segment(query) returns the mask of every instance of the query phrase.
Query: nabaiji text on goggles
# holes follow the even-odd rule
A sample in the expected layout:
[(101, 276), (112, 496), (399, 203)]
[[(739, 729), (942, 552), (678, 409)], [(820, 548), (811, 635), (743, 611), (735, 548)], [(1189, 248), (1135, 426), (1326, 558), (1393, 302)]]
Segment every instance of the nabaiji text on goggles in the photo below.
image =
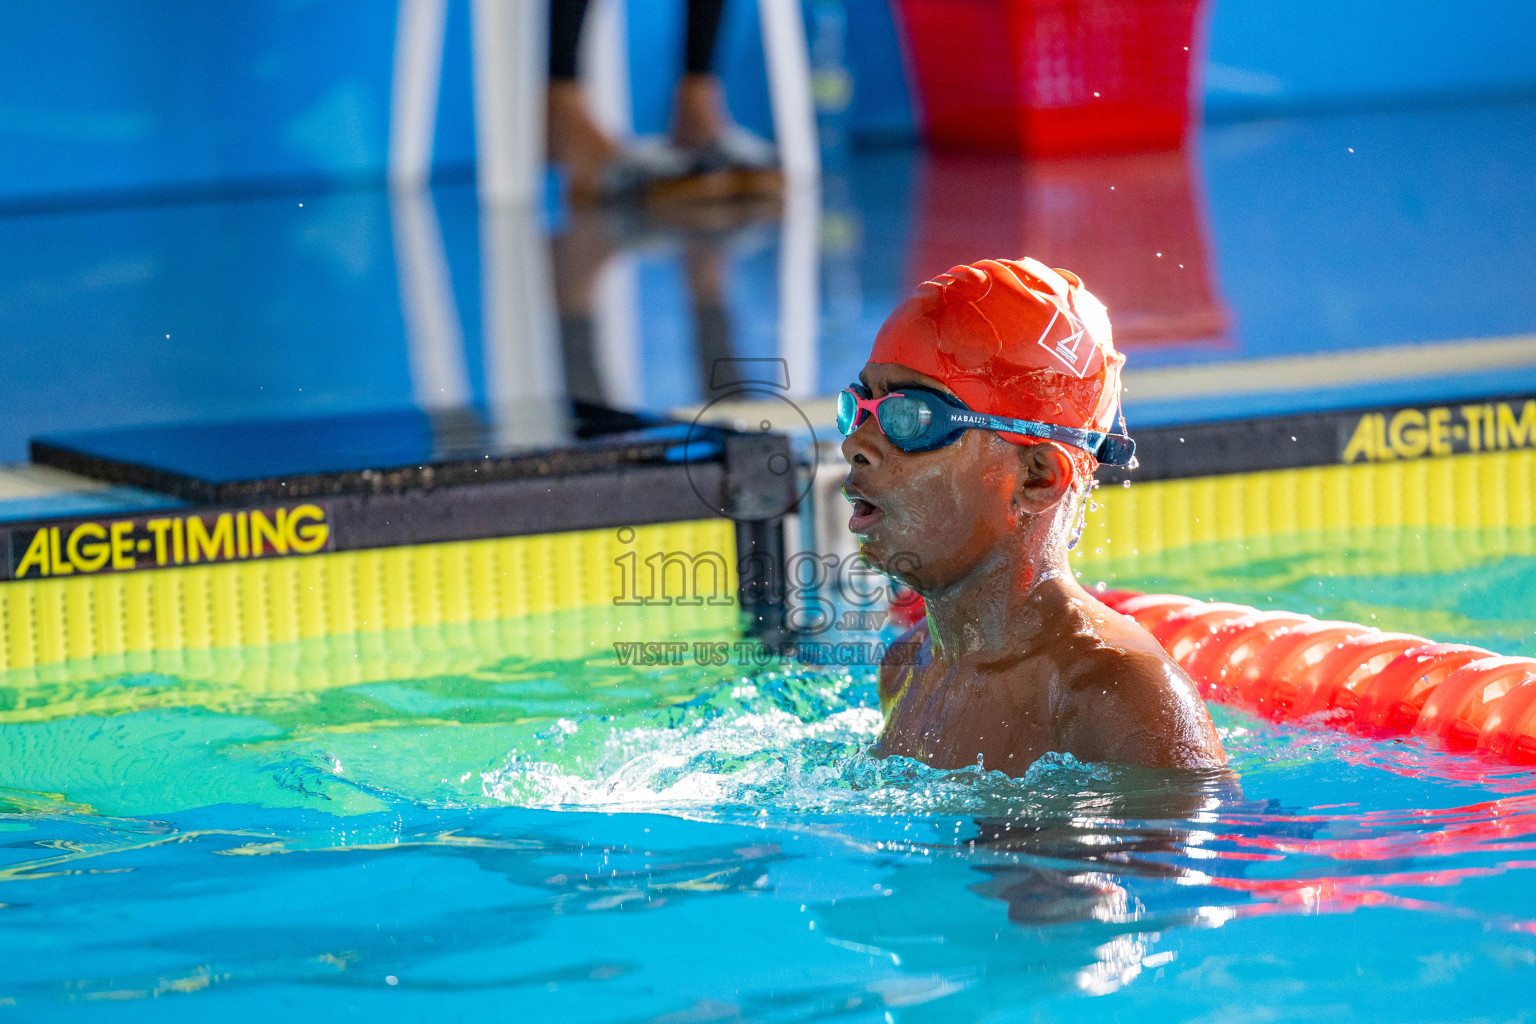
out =
[(850, 435), (873, 413), (883, 434), (896, 446), (906, 452), (930, 451), (953, 443), (968, 429), (984, 429), (1053, 441), (1075, 447), (1095, 457), (1102, 464), (1126, 468), (1132, 465), (1135, 449), (1134, 441), (1127, 435), (990, 415), (971, 410), (956, 398), (927, 388), (906, 387), (876, 399), (865, 385), (855, 383), (838, 395), (838, 428), (845, 435)]

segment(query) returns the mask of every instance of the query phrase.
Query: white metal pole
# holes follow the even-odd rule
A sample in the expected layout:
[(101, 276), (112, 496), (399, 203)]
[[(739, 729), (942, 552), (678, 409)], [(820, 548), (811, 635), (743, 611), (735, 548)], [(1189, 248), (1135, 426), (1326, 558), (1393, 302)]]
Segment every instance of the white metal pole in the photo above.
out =
[(542, 0), (472, 0), (472, 30), (478, 189), (482, 200), (493, 204), (534, 202), (541, 197), (544, 174), (544, 131), (547, 82), (547, 3)]
[(818, 181), (820, 171), (819, 146), (811, 84), (811, 68), (804, 23), (799, 0), (757, 0), (769, 83), (775, 139), (787, 186), (793, 187)]
[(430, 178), (436, 115), (439, 93), (446, 14), (446, 0), (399, 0), (392, 77), (387, 177), (392, 188), (412, 188), (424, 186)]

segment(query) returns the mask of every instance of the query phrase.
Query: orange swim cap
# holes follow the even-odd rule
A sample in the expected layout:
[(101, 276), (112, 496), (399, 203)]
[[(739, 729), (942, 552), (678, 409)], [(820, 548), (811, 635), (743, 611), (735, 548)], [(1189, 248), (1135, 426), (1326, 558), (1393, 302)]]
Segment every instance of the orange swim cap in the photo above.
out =
[[(957, 267), (919, 286), (886, 320), (877, 336), (868, 362), (904, 365), (945, 383), (970, 409), (987, 414), (1112, 433), (1121, 393), (1120, 370), (1126, 358), (1114, 348), (1106, 309), (1071, 272), (1051, 269), (1031, 257), (1020, 260), (985, 260)], [(1097, 460), (1079, 448), (1061, 446), (1082, 473), (1091, 473)], [(1004, 438), (1015, 444), (1049, 443), (1033, 437), (1003, 433)]]

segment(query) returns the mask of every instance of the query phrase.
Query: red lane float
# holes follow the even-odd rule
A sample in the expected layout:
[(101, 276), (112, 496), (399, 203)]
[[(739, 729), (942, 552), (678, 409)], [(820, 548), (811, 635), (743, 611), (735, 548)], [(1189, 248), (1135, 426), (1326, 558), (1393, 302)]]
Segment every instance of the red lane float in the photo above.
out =
[(1197, 684), (1205, 698), (1240, 706), (1281, 721), (1327, 712), (1331, 721), (1374, 735), (1413, 734), (1455, 750), (1475, 751), (1515, 763), (1536, 764), (1536, 659), (1500, 656), (1473, 646), (1437, 643), (1409, 634), (1384, 632), (1355, 623), (1326, 621), (1283, 611), (1268, 612), (1232, 603), (1203, 602), (1179, 595), (1109, 591), (1097, 595), (1107, 606), (1136, 620), (1161, 643)]

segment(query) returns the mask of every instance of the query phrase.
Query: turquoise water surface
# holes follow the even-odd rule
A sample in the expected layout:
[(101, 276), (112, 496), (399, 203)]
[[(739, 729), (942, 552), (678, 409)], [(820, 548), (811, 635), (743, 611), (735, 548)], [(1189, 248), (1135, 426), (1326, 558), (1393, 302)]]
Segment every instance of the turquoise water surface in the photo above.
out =
[[(670, 620), (618, 623), (604, 610), (493, 624), (84, 665), (0, 677), (0, 1011), (21, 1020), (265, 1020), (282, 1011), (303, 1019), (634, 1021), (1010, 1021), (1527, 1020), (1536, 1004), (1536, 782), (1524, 771), (1316, 728), (1276, 726), (1218, 707), (1216, 717), (1240, 778), (1171, 778), (1049, 756), (1018, 780), (976, 768), (943, 772), (862, 752), (881, 726), (870, 666), (624, 665), (609, 643), (614, 636), (734, 642), (729, 624)], [(1285, 607), (1530, 654), (1536, 646), (1536, 560), (1529, 535), (1378, 532), (1358, 537), (1308, 536), (1093, 565), (1084, 579)]]

